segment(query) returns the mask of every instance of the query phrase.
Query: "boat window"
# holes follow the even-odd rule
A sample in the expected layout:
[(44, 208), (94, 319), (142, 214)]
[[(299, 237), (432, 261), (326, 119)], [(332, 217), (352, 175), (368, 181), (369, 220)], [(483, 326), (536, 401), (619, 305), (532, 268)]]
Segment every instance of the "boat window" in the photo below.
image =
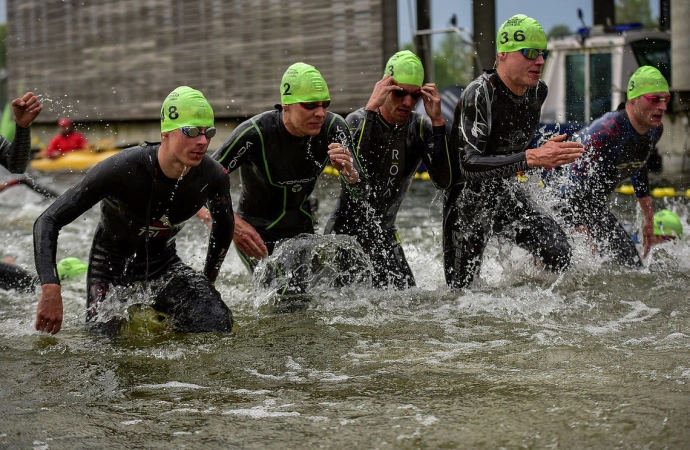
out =
[(566, 55), (565, 66), (566, 81), (565, 84), (566, 94), (565, 102), (566, 122), (584, 122), (585, 112), (584, 102), (585, 96), (585, 56), (584, 54)]
[(588, 121), (594, 120), (612, 110), (611, 86), (612, 82), (612, 57), (610, 53), (598, 53), (590, 55), (590, 108)]
[(663, 39), (647, 39), (631, 43), (634, 55), (637, 61), (640, 66), (649, 65), (657, 68), (665, 76), (670, 86), (672, 82), (671, 77), (671, 44), (669, 40)]
[[(592, 54), (579, 54), (567, 55), (565, 60), (566, 80), (566, 95), (565, 102), (566, 122), (589, 122), (601, 116), (611, 110), (611, 103), (612, 57), (610, 53), (594, 53)], [(589, 93), (585, 90), (589, 83)]]

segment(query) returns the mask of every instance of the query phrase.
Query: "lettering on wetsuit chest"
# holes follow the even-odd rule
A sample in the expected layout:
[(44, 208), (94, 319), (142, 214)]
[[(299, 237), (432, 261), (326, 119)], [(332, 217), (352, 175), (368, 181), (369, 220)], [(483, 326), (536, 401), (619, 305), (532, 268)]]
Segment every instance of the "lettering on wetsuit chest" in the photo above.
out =
[[(169, 220), (165, 214), (160, 219), (154, 220), (148, 227), (148, 231), (149, 237), (166, 237), (170, 235), (171, 229), (172, 227)], [(139, 235), (144, 235), (146, 232), (146, 225), (140, 229)]]
[(615, 166), (617, 170), (622, 170), (629, 167), (631, 168), (638, 169), (642, 167), (647, 162), (645, 161), (632, 161), (634, 162), (623, 163)]
[(391, 149), (391, 161), (390, 166), (388, 172), (388, 179), (386, 183), (386, 189), (384, 192), (384, 196), (389, 197), (393, 195), (392, 189), (396, 187), (395, 180), (399, 174), (400, 166), (400, 151), (396, 149)]

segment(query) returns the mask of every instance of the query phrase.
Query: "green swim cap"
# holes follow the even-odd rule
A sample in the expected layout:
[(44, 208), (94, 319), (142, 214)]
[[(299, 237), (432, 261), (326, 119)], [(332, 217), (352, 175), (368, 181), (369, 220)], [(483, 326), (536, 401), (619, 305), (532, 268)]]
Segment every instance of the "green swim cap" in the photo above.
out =
[(628, 100), (636, 98), (642, 95), (654, 92), (669, 92), (669, 87), (667, 81), (658, 69), (651, 66), (641, 66), (631, 75), (628, 86), (627, 96)]
[(330, 96), (326, 82), (318, 70), (313, 66), (300, 62), (292, 65), (287, 69), (282, 78), (280, 90), (281, 94), (281, 103), (286, 105), (304, 102), (318, 102), (330, 100)]
[(58, 278), (61, 280), (72, 278), (86, 272), (88, 268), (87, 264), (78, 258), (74, 257), (68, 257), (61, 260), (57, 263), (57, 268)]
[(180, 86), (174, 90), (168, 95), (163, 103), (161, 110), (161, 132), (169, 132), (184, 127), (213, 127), (214, 123), (214, 115), (211, 106), (201, 92), (186, 86)]
[(683, 237), (683, 227), (681, 222), (677, 215), (671, 211), (664, 209), (654, 214), (654, 234), (662, 236), (672, 236)]
[(402, 84), (408, 84), (422, 87), (424, 79), (424, 70), (420, 58), (409, 50), (404, 50), (396, 53), (389, 59), (385, 66), (384, 75), (390, 74), (395, 81)]
[(540, 24), (534, 19), (522, 14), (517, 14), (505, 21), (498, 30), (496, 42), (497, 53), (506, 52), (512, 52), (527, 48), (531, 48), (539, 50), (543, 50), (547, 49), (547, 38), (545, 33)]

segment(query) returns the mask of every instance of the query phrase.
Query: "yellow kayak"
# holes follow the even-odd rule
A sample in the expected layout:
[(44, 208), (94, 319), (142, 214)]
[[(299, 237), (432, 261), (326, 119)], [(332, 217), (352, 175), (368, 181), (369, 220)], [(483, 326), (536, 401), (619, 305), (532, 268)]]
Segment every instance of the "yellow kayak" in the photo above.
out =
[(30, 161), (30, 167), (35, 170), (43, 172), (62, 171), (85, 171), (102, 161), (119, 152), (119, 150), (114, 150), (100, 151), (83, 150), (79, 151), (73, 151), (54, 159), (44, 158), (40, 158)]

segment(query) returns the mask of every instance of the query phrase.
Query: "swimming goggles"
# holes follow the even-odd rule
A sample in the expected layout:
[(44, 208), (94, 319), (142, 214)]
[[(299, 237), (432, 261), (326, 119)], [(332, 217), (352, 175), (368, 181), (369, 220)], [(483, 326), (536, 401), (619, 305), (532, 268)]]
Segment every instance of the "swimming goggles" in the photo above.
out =
[(419, 92), (412, 93), (405, 90), (392, 90), (393, 94), (398, 98), (403, 98), (408, 95), (415, 101), (419, 100), (421, 98), (422, 94), (423, 93)]
[(326, 100), (328, 101), (318, 102), (301, 102), (299, 103), (304, 109), (309, 110), (313, 110), (319, 107), (326, 109), (330, 106), (330, 100)]
[(184, 135), (190, 138), (195, 138), (200, 135), (204, 135), (207, 139), (211, 139), (215, 136), (217, 131), (215, 127), (211, 127), (207, 128), (205, 132), (203, 132), (197, 127), (181, 127), (180, 129)]
[(520, 50), (523, 56), (524, 56), (528, 59), (533, 60), (535, 60), (541, 55), (545, 61), (548, 58), (549, 54), (549, 50), (545, 50), (541, 51), (537, 49), (527, 48), (525, 48)]
[(667, 104), (670, 102), (670, 96), (662, 96), (654, 95), (642, 94), (642, 98), (643, 96), (650, 104), (655, 105), (659, 103), (659, 102), (663, 102)]

